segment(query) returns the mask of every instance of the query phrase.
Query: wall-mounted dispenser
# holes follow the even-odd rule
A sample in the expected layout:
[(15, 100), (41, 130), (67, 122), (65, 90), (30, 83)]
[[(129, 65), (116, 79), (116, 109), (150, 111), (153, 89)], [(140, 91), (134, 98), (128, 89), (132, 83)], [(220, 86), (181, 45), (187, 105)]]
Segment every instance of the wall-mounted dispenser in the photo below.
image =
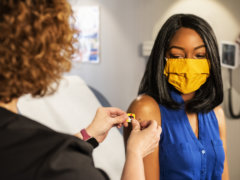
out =
[(224, 68), (225, 67), (232, 69), (236, 69), (239, 65), (239, 47), (237, 43), (233, 42), (226, 41), (222, 41), (220, 44), (220, 54), (221, 64)]
[(236, 42), (237, 43), (233, 42), (222, 41), (220, 46), (220, 50), (221, 64), (223, 67), (229, 68), (229, 82), (228, 97), (228, 101), (229, 113), (232, 119), (239, 119), (240, 117), (240, 112), (239, 114), (235, 114), (233, 110), (232, 93), (233, 86), (232, 81), (233, 68), (234, 69), (236, 69), (239, 65), (240, 56), (239, 52), (240, 46), (240, 35), (236, 41)]

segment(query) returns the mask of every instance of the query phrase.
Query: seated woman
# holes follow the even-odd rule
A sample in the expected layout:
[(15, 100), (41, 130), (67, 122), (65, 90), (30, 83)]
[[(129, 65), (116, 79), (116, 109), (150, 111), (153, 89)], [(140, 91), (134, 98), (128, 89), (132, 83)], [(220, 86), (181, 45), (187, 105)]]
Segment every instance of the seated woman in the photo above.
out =
[[(17, 106), (17, 102), (20, 97), (25, 94), (41, 97), (54, 92), (60, 79), (63, 73), (69, 70), (71, 66), (70, 59), (74, 51), (72, 44), (74, 41), (74, 31), (70, 26), (68, 21), (72, 13), (70, 5), (64, 0), (0, 0), (0, 7), (0, 90), (0, 180), (45, 180), (62, 180), (81, 179), (98, 180), (109, 179), (108, 175), (101, 170), (95, 168), (92, 157), (92, 152), (95, 147), (105, 139), (110, 129), (115, 126), (119, 127), (129, 125), (126, 123), (127, 115), (124, 111), (117, 108), (99, 108), (93, 120), (87, 128), (75, 133), (75, 136), (59, 133), (29, 118), (18, 114)], [(161, 128), (153, 121), (143, 124), (144, 130), (140, 130), (140, 125), (136, 120), (132, 122), (134, 128), (129, 139), (128, 144), (126, 161), (122, 176), (122, 180), (145, 180), (144, 175), (142, 158), (153, 151), (158, 144), (160, 136)], [(49, 86), (54, 82), (56, 86)], [(145, 140), (139, 141), (143, 136)], [(134, 174), (136, 170), (139, 174)]]
[[(151, 180), (172, 180), (203, 179), (207, 180), (228, 179), (228, 168), (226, 152), (226, 128), (223, 110), (219, 105), (223, 102), (223, 90), (221, 74), (221, 69), (217, 42), (212, 29), (208, 23), (201, 18), (194, 15), (186, 14), (177, 14), (169, 18), (162, 27), (156, 39), (143, 77), (139, 89), (139, 95), (131, 104), (128, 111), (136, 114), (136, 119), (140, 121), (151, 119), (155, 119), (162, 128), (161, 140), (158, 148), (151, 154), (144, 159), (144, 164), (146, 179)], [(126, 141), (129, 135), (130, 128), (125, 128), (124, 135)]]

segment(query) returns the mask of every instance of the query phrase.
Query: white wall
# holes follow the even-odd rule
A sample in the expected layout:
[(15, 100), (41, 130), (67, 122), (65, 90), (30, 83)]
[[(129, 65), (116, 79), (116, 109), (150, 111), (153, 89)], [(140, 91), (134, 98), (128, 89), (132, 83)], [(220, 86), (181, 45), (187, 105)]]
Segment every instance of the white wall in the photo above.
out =
[[(75, 64), (70, 74), (76, 74), (80, 76), (90, 85), (97, 89), (106, 96), (112, 105), (126, 110), (132, 100), (136, 97), (139, 84), (145, 68), (146, 58), (141, 56), (140, 48), (142, 43), (147, 40), (153, 40), (161, 25), (171, 14), (180, 12), (189, 13), (194, 13), (206, 19), (212, 26), (216, 33), (218, 40), (224, 40), (233, 41), (240, 32), (240, 0), (167, 0), (120, 0), (69, 0), (75, 10), (81, 5), (100, 5), (100, 29), (101, 62), (98, 64)], [(240, 120), (232, 120), (227, 117), (227, 129), (228, 151), (231, 180), (240, 179), (240, 142), (238, 139), (240, 136)], [(240, 72), (240, 67), (234, 73), (234, 99), (236, 113), (240, 111), (240, 84), (239, 80)], [(223, 76), (224, 82), (225, 98), (223, 106), (227, 112), (227, 90), (229, 86), (228, 79), (228, 71), (223, 68)]]
[(126, 110), (132, 100), (136, 97), (139, 84), (145, 68), (146, 60), (140, 56), (140, 49), (141, 43), (145, 40), (151, 39), (152, 35), (152, 29), (154, 24), (169, 5), (165, 3), (159, 3), (159, 0), (130, 0), (132, 1), (124, 0), (119, 1), (117, 0), (110, 0), (112, 1), (104, 0), (93, 1), (87, 0), (70, 0), (75, 10), (79, 6), (86, 4), (96, 4), (100, 6), (101, 15), (100, 22), (101, 33), (100, 37), (101, 55), (101, 59), (99, 64), (75, 64), (75, 67), (71, 73), (80, 75), (86, 82), (97, 89), (104, 94), (113, 106), (116, 106)]

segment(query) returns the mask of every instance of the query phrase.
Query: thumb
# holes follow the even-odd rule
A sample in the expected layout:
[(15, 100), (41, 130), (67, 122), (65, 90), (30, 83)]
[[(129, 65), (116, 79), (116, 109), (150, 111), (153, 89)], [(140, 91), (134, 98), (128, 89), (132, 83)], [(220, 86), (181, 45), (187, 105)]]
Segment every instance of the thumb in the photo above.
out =
[(138, 121), (134, 119), (132, 121), (132, 129), (135, 130), (140, 130), (140, 125)]
[(149, 129), (154, 129), (158, 127), (156, 126), (158, 126), (156, 121), (155, 120), (152, 120), (148, 121), (149, 125), (148, 124)]

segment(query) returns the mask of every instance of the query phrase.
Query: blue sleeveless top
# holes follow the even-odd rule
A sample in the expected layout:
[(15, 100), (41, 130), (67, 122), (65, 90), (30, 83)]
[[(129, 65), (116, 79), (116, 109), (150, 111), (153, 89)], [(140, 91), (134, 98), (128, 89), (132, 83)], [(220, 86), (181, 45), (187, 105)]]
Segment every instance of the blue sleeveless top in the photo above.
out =
[[(222, 177), (224, 160), (225, 156), (222, 142), (220, 138), (219, 132), (219, 128), (217, 119), (213, 110), (208, 113), (198, 113), (199, 133), (199, 137), (197, 138), (192, 129), (186, 114), (184, 108), (177, 110), (169, 109), (159, 104), (161, 113), (162, 129), (161, 139), (159, 145), (160, 178), (162, 180), (220, 180)], [(173, 91), (171, 93), (173, 99), (181, 104), (185, 103), (180, 95)]]

